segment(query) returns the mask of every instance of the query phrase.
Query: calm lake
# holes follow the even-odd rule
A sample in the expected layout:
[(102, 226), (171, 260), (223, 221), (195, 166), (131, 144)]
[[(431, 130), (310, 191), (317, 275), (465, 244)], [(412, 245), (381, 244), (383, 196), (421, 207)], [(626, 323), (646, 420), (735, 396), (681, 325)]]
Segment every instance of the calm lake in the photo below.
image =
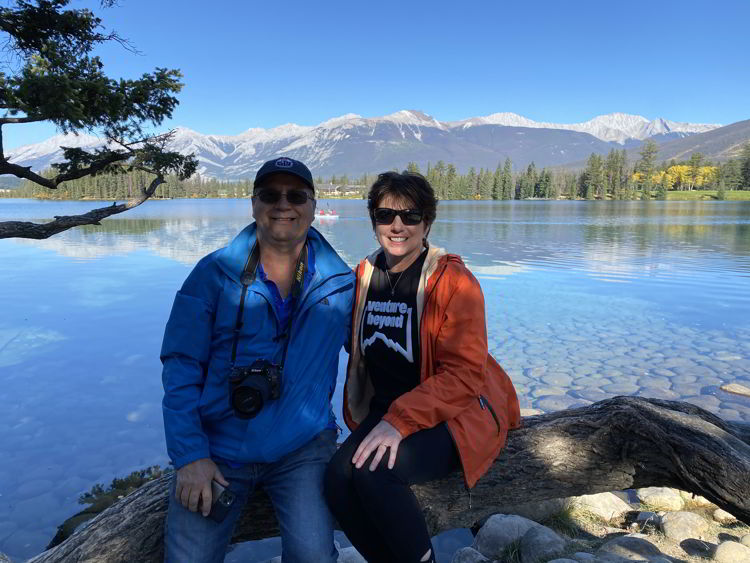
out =
[[(485, 295), (490, 349), (515, 382), (522, 407), (548, 411), (582, 405), (621, 393), (690, 401), (727, 419), (750, 421), (750, 399), (720, 391), (719, 385), (733, 381), (750, 386), (750, 202), (441, 202), (430, 241), (462, 256), (481, 283)], [(198, 258), (225, 244), (250, 221), (250, 200), (153, 200), (96, 228), (79, 228), (44, 241), (0, 240), (0, 550), (19, 561), (42, 551), (64, 519), (81, 510), (77, 497), (93, 485), (153, 464), (167, 465), (161, 415), (160, 342), (174, 294)], [(336, 208), (341, 218), (313, 223), (351, 266), (376, 246), (363, 201), (319, 201), (319, 206)], [(0, 199), (0, 220), (40, 219), (81, 212), (99, 205), (91, 202), (46, 202)], [(337, 415), (341, 409), (341, 385), (334, 398)], [(259, 548), (249, 561), (270, 557)]]

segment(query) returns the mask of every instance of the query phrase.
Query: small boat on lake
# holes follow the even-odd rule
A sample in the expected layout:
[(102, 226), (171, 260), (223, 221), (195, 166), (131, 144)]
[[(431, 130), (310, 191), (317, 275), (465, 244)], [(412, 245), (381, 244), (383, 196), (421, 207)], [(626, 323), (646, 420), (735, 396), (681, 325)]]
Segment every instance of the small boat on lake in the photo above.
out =
[(329, 208), (327, 209), (317, 209), (314, 214), (315, 219), (324, 220), (334, 220), (339, 218), (338, 213), (334, 210)]

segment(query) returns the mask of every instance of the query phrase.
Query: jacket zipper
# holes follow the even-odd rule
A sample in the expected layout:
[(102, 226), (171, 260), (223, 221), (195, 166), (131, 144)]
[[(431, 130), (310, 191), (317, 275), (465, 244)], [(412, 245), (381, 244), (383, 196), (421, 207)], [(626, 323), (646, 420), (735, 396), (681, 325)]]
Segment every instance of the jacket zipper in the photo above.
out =
[(479, 395), (478, 400), (480, 405), (483, 410), (488, 409), (494, 420), (496, 424), (497, 430), (498, 435), (500, 435), (500, 423), (498, 418), (494, 409), (487, 399), (483, 395)]
[[(339, 277), (343, 276), (348, 275), (348, 272), (343, 273), (335, 274), (323, 280), (314, 287), (308, 290), (308, 292), (304, 295), (304, 299), (300, 302), (299, 307), (300, 312), (308, 299), (308, 298), (312, 293), (325, 285), (332, 280)], [(290, 345), (291, 343), (291, 338), (293, 323), (296, 319), (292, 319), (292, 323), (289, 324), (287, 337), (290, 339)], [(325, 298), (332, 293), (324, 295), (324, 299)]]
[[(428, 303), (433, 294), (435, 293), (437, 286), (441, 279), (446, 269), (447, 265), (443, 265), (441, 269), (430, 293), (425, 295), (425, 298), (421, 317), (419, 321), (421, 331), (421, 326), (423, 322)], [(426, 291), (426, 285), (425, 288)]]

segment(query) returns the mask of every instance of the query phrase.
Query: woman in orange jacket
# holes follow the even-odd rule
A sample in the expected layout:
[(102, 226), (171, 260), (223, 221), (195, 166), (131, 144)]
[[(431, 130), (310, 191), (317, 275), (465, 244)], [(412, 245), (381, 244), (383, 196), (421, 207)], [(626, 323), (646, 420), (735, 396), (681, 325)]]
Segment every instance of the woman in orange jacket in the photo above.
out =
[(437, 479), (462, 468), (467, 487), (472, 487), (494, 461), (505, 443), (507, 431), (520, 423), (519, 405), (512, 382), (488, 351), (483, 295), (479, 284), (459, 257), (427, 244), (427, 237), (436, 216), (437, 200), (429, 183), (420, 174), (387, 172), (379, 175), (368, 195), (368, 210), (380, 248), (358, 265), (349, 365), (344, 392), (344, 419), (352, 432), (330, 462), (325, 479), (325, 492), (330, 508), (353, 545), (369, 562), (428, 562), (436, 560), (420, 505), (410, 490), (410, 485)]

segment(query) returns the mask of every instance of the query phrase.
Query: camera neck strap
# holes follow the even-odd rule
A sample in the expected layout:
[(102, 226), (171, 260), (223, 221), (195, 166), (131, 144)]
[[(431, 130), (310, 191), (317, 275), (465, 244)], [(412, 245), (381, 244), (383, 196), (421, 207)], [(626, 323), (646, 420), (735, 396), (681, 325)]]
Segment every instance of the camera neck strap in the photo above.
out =
[[(257, 240), (248, 256), (240, 278), (242, 288), (233, 336), (233, 340), (231, 356), (231, 366), (235, 365), (239, 336), (243, 323), (244, 305), (248, 287), (254, 282), (258, 265), (260, 261), (260, 249)], [(293, 308), (284, 331), (273, 340), (285, 339), (282, 355), (281, 368), (283, 370), (287, 352), (291, 327), (297, 308), (299, 300), (304, 288), (304, 281), (307, 268), (307, 242), (306, 240), (296, 262), (290, 295), (293, 299)]]

